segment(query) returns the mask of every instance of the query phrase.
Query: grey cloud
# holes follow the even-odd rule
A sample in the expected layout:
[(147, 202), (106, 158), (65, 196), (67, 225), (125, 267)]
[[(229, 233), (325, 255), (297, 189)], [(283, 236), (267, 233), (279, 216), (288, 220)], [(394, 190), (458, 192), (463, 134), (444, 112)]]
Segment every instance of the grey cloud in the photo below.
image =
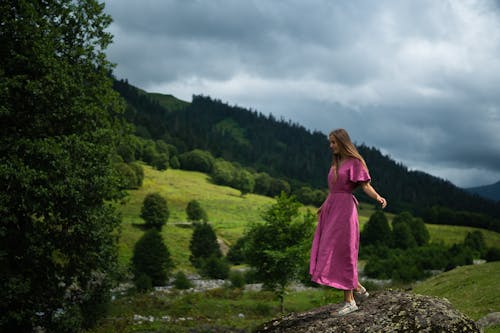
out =
[(178, 0), (158, 1), (106, 0), (106, 9), (115, 19), (110, 28), (116, 39), (108, 53), (110, 60), (117, 63), (116, 74), (145, 89), (172, 94), (189, 100), (191, 94), (204, 93), (228, 102), (285, 118), (325, 133), (336, 127), (346, 127), (356, 141), (377, 147), (412, 168), (418, 167), (461, 185), (481, 185), (473, 182), (496, 182), (500, 177), (500, 96), (497, 92), (500, 81), (500, 28), (498, 1), (466, 2), (441, 0), (405, 1), (382, 0), (330, 1), (282, 1)]

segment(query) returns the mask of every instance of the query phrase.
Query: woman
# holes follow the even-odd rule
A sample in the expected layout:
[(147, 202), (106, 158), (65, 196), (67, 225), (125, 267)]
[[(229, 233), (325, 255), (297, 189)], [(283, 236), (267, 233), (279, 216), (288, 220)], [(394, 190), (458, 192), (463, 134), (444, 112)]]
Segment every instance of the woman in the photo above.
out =
[(310, 273), (314, 282), (339, 289), (344, 290), (344, 305), (338, 312), (339, 316), (358, 310), (354, 297), (353, 292), (362, 297), (368, 297), (368, 293), (358, 280), (357, 263), (359, 244), (359, 229), (357, 208), (358, 202), (351, 192), (360, 185), (367, 195), (376, 200), (384, 209), (387, 204), (386, 199), (380, 196), (370, 184), (370, 176), (366, 163), (352, 142), (346, 130), (342, 129), (336, 129), (329, 134), (330, 147), (333, 152), (333, 161), (328, 176), (329, 195), (318, 210), (319, 219), (312, 245), (310, 265)]

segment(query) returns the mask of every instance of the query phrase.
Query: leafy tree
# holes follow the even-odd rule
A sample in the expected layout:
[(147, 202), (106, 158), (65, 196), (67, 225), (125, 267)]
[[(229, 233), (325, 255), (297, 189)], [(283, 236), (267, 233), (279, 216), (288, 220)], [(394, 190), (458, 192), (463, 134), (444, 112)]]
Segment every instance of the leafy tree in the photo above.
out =
[(190, 243), (190, 247), (191, 254), (189, 258), (191, 262), (196, 268), (201, 269), (203, 265), (203, 261), (213, 256), (218, 258), (222, 257), (222, 253), (218, 244), (216, 235), (212, 228), (210, 224), (205, 222), (201, 223), (196, 223), (195, 226)]
[(220, 257), (216, 254), (213, 254), (207, 258), (201, 259), (201, 265), (200, 272), (202, 276), (208, 277), (214, 279), (226, 279), (229, 275), (230, 270), (229, 265), (224, 257)]
[(262, 172), (264, 173), (259, 173), (255, 175), (255, 179), (254, 192), (260, 194), (265, 195), (269, 195), (270, 188), (272, 180), (272, 177), (267, 174), (268, 173)]
[(115, 167), (117, 171), (120, 175), (123, 182), (120, 187), (120, 188), (127, 189), (131, 189), (136, 188), (138, 181), (136, 174), (132, 168), (127, 164), (122, 162), (115, 164)]
[(108, 299), (112, 273), (116, 266), (116, 228), (119, 224), (119, 218), (112, 203), (124, 195), (119, 190), (119, 178), (111, 162), (121, 135), (128, 135), (117, 117), (123, 110), (122, 101), (113, 90), (109, 74), (113, 66), (107, 61), (104, 50), (111, 41), (111, 35), (105, 31), (112, 19), (103, 12), (103, 5), (94, 0), (84, 1), (56, 0), (48, 2), (44, 1), (0, 1), (1, 24), (0, 33), (0, 209), (2, 220), (0, 227), (0, 314), (0, 330), (5, 332), (32, 331), (35, 325), (47, 331), (76, 331), (92, 324)]
[(248, 242), (245, 255), (249, 264), (255, 269), (257, 278), (267, 286), (275, 291), (280, 299), (281, 308), (283, 312), (285, 290), (289, 283), (300, 276), (304, 266), (308, 264), (309, 256), (308, 256), (315, 218), (312, 214), (306, 214), (302, 220), (298, 219), (300, 205), (293, 196), (289, 198), (285, 193), (281, 193), (276, 202), (263, 215), (264, 223), (253, 225), (246, 235), (248, 238)]
[(161, 229), (167, 221), (169, 217), (169, 211), (166, 199), (162, 197), (159, 193), (150, 193), (145, 197), (141, 211), (141, 218), (144, 219), (146, 225), (152, 227), (156, 228)]
[(477, 252), (477, 257), (482, 257), (486, 253), (487, 249), (483, 234), (480, 230), (476, 230), (472, 232), (468, 232), (463, 242), (464, 246), (468, 247), (473, 250)]
[(153, 228), (145, 232), (145, 233), (137, 242), (134, 247), (134, 251), (132, 259), (132, 269), (134, 276), (134, 280), (139, 289), (147, 289), (147, 284), (144, 283), (145, 277), (150, 279), (152, 286), (158, 286), (165, 285), (168, 279), (171, 270), (173, 266), (168, 249), (164, 243), (162, 237), (157, 229)]
[(232, 163), (221, 159), (217, 159), (214, 163), (211, 175), (215, 183), (223, 185), (229, 185), (233, 183), (235, 173), (235, 169)]
[(245, 170), (238, 170), (235, 174), (233, 181), (233, 186), (241, 191), (241, 195), (244, 195), (253, 191), (254, 189), (255, 182), (253, 176), (249, 171)]
[(178, 271), (175, 275), (173, 284), (176, 289), (185, 290), (185, 289), (189, 289), (193, 287), (193, 283), (191, 282), (183, 271)]
[(392, 240), (392, 236), (388, 221), (385, 215), (382, 211), (375, 211), (370, 217), (369, 221), (366, 223), (360, 236), (360, 240), (363, 247), (367, 245), (384, 246), (391, 246)]
[(189, 221), (202, 221), (206, 222), (208, 219), (207, 215), (205, 211), (197, 200), (193, 200), (189, 201), (187, 206), (186, 209), (186, 213)]
[(404, 211), (396, 216), (393, 220), (393, 227), (398, 224), (403, 223), (407, 224), (409, 227), (412, 235), (415, 240), (417, 245), (420, 246), (427, 244), (430, 238), (430, 236), (425, 224), (421, 218), (414, 218), (410, 212)]
[(396, 248), (405, 249), (416, 247), (417, 245), (416, 241), (411, 231), (410, 226), (406, 223), (398, 223), (393, 226), (393, 230), (392, 234), (393, 238), (393, 244)]
[(208, 173), (212, 171), (214, 160), (213, 156), (209, 152), (198, 149), (196, 149), (189, 152), (184, 153), (179, 155), (179, 159), (182, 169), (197, 171)]
[(134, 171), (136, 178), (137, 181), (134, 187), (136, 189), (141, 187), (143, 182), (144, 176), (144, 171), (142, 165), (141, 165), (138, 163), (134, 162), (129, 164), (129, 167)]

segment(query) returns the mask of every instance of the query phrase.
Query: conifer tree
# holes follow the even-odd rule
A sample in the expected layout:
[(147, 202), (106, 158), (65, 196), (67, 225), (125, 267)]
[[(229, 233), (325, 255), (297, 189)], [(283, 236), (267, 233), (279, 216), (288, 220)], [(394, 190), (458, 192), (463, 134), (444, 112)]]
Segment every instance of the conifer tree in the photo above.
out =
[(154, 227), (160, 230), (167, 221), (169, 217), (169, 211), (166, 199), (158, 193), (150, 193), (145, 197), (141, 211), (141, 218), (144, 219), (145, 223), (148, 227)]
[(134, 253), (132, 259), (133, 272), (136, 285), (138, 285), (138, 281), (141, 277), (146, 276), (150, 279), (152, 286), (161, 286), (166, 284), (171, 270), (173, 266), (167, 246), (164, 243), (162, 236), (156, 228), (153, 228), (149, 230), (139, 239), (134, 248)]
[(189, 247), (191, 252), (190, 260), (193, 265), (197, 268), (202, 268), (203, 261), (213, 256), (218, 258), (222, 257), (222, 253), (218, 244), (216, 235), (212, 228), (210, 224), (205, 222), (201, 223), (196, 223), (194, 229)]

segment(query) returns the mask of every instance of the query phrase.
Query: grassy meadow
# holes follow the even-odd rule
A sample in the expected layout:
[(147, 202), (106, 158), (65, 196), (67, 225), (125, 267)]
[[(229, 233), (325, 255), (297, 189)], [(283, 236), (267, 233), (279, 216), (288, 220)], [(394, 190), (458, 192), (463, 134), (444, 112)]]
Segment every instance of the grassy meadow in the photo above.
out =
[[(144, 164), (145, 176), (143, 186), (137, 190), (131, 190), (125, 203), (119, 207), (123, 219), (120, 242), (120, 262), (124, 267), (130, 262), (135, 242), (141, 237), (143, 220), (139, 217), (144, 197), (149, 193), (158, 192), (166, 198), (170, 212), (170, 217), (162, 232), (177, 269), (189, 272), (194, 270), (189, 261), (189, 245), (192, 229), (183, 224), (187, 219), (185, 210), (188, 202), (194, 199), (198, 200), (207, 213), (209, 220), (220, 240), (228, 247), (235, 243), (249, 225), (263, 221), (260, 215), (274, 203), (273, 198), (252, 194), (241, 195), (240, 191), (226, 186), (215, 185), (210, 181), (210, 177), (204, 173), (172, 169), (164, 171), (158, 171)], [(462, 242), (467, 233), (476, 230), (482, 230), (487, 246), (492, 246), (500, 243), (500, 233), (469, 227), (427, 224), (431, 237), (431, 242), (442, 242), (447, 245)], [(361, 230), (374, 211), (374, 205), (361, 203), (359, 210), (359, 218)], [(302, 207), (303, 211), (309, 210), (315, 212), (317, 207)], [(390, 222), (394, 216), (388, 212), (387, 216)]]
[[(273, 204), (275, 199), (253, 194), (241, 195), (239, 191), (232, 188), (211, 183), (209, 176), (203, 173), (179, 170), (158, 171), (144, 164), (145, 178), (141, 189), (130, 191), (127, 199), (119, 208), (123, 219), (120, 241), (120, 262), (123, 268), (128, 267), (135, 243), (143, 233), (140, 211), (144, 197), (150, 192), (158, 192), (167, 199), (171, 217), (161, 232), (178, 271), (195, 272), (189, 261), (189, 244), (193, 230), (185, 223), (187, 219), (185, 210), (188, 202), (194, 199), (198, 200), (207, 213), (209, 220), (220, 240), (227, 246), (234, 244), (250, 224), (262, 222), (261, 214)], [(87, 333), (118, 332), (207, 332), (227, 328), (249, 331), (261, 323), (280, 315), (278, 300), (272, 292), (244, 291), (227, 287), (196, 293), (186, 293), (175, 291), (171, 293), (155, 292), (144, 294), (119, 295), (112, 303), (109, 315), (93, 330)], [(492, 311), (500, 311), (499, 306), (500, 291), (495, 286), (496, 279), (500, 276), (500, 262), (479, 265), (459, 267), (414, 285), (414, 292), (448, 298), (457, 309), (476, 320)], [(290, 291), (285, 298), (286, 312), (301, 312), (330, 303), (336, 303), (342, 300), (341, 291), (321, 287), (302, 291)], [(441, 225), (427, 225), (432, 242), (442, 242), (448, 245), (462, 242), (466, 234), (476, 228)], [(361, 229), (374, 211), (374, 205), (362, 203), (359, 208)], [(488, 247), (500, 243), (500, 234), (482, 229)], [(302, 207), (303, 211), (315, 211), (317, 207)], [(489, 333), (500, 331), (494, 328), (485, 331)], [(390, 222), (393, 214), (386, 214)], [(147, 321), (148, 316), (155, 320)]]

